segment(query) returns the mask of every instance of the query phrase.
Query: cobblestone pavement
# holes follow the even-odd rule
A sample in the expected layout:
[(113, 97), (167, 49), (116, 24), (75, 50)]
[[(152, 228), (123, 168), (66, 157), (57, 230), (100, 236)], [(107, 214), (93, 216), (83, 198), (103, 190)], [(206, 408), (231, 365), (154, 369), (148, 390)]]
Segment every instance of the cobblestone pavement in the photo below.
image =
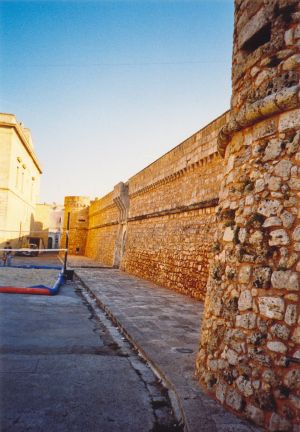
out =
[(199, 386), (194, 376), (195, 360), (198, 347), (200, 322), (203, 309), (202, 303), (175, 292), (158, 286), (146, 281), (126, 274), (116, 269), (81, 269), (77, 268), (76, 274), (89, 291), (94, 295), (98, 303), (119, 326), (132, 342), (175, 392), (186, 425), (186, 429), (190, 432), (242, 432), (257, 431), (257, 428), (225, 411), (222, 406), (206, 395)]
[(28, 269), (9, 267), (0, 267), (0, 286), (28, 287), (35, 285), (44, 285), (48, 287), (53, 287), (58, 277), (59, 270), (39, 269)]

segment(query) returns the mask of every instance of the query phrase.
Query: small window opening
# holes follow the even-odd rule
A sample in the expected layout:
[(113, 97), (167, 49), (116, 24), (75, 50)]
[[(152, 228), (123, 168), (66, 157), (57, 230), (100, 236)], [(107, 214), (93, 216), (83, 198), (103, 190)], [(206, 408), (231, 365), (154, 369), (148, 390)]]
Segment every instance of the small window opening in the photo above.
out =
[(268, 23), (259, 30), (249, 39), (243, 44), (242, 48), (245, 52), (250, 53), (254, 52), (257, 48), (261, 46), (270, 41), (271, 37), (271, 23)]

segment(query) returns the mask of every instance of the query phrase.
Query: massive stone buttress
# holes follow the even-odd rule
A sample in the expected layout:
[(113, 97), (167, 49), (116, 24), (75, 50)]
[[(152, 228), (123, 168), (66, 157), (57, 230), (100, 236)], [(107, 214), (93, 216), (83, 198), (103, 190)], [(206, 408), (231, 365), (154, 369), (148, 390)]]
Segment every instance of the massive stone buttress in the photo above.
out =
[(230, 120), (220, 132), (218, 142), (220, 153), (224, 156), (225, 174), (222, 182), (217, 213), (218, 226), (213, 245), (214, 255), (210, 268), (200, 349), (197, 361), (197, 374), (202, 384), (225, 406), (271, 431), (288, 431), (300, 423), (300, 334), (299, 301), (300, 243), (300, 117), (299, 88), (300, 66), (300, 3), (296, 0), (235, 0), (235, 24), (232, 69), (232, 95)]

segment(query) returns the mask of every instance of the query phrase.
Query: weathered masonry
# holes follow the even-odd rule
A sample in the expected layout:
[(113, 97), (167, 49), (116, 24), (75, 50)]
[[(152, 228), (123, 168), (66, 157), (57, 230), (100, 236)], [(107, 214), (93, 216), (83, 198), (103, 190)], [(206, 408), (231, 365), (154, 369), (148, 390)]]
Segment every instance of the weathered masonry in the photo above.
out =
[(219, 134), (219, 151), (225, 158), (225, 169), (222, 181), (217, 212), (217, 229), (214, 241), (215, 254), (211, 265), (205, 305), (205, 316), (197, 365), (198, 378), (224, 405), (272, 431), (284, 431), (299, 430), (300, 416), (300, 338), (299, 298), (300, 244), (300, 105), (299, 101), (300, 53), (300, 1), (247, 1), (235, 0), (235, 24), (232, 75), (232, 103), (229, 121)]
[(119, 183), (110, 194), (96, 201), (80, 197), (66, 197), (66, 210), (71, 210), (71, 253), (85, 254), (107, 264), (205, 301), (205, 312), (196, 369), (200, 383), (225, 406), (270, 431), (300, 431), (300, 320), (299, 316), (300, 224), (300, 0), (235, 0), (235, 24), (232, 69), (232, 89), (231, 110), (220, 117), (124, 183)]
[(124, 183), (117, 184), (113, 191), (102, 198), (91, 202), (85, 197), (65, 197), (65, 212), (71, 211), (70, 238), (70, 253), (85, 254), (107, 265), (118, 267), (130, 273), (182, 292), (200, 299), (204, 299), (208, 273), (208, 261), (211, 256), (211, 247), (215, 224), (215, 209), (218, 202), (220, 183), (223, 176), (223, 160), (217, 151), (217, 137), (220, 130), (229, 120), (229, 114), (226, 113), (195, 134)]

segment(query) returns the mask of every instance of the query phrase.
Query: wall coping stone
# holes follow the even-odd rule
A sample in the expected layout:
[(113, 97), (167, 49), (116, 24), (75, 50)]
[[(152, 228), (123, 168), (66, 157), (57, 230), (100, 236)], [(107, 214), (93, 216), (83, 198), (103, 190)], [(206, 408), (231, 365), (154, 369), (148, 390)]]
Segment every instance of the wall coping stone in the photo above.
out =
[(299, 92), (300, 86), (296, 85), (291, 87), (287, 87), (276, 93), (267, 96), (251, 104), (249, 103), (242, 107), (238, 113), (232, 111), (230, 114), (230, 120), (220, 131), (217, 140), (218, 151), (221, 156), (224, 157), (226, 148), (234, 133), (239, 131), (271, 116), (300, 106)]

